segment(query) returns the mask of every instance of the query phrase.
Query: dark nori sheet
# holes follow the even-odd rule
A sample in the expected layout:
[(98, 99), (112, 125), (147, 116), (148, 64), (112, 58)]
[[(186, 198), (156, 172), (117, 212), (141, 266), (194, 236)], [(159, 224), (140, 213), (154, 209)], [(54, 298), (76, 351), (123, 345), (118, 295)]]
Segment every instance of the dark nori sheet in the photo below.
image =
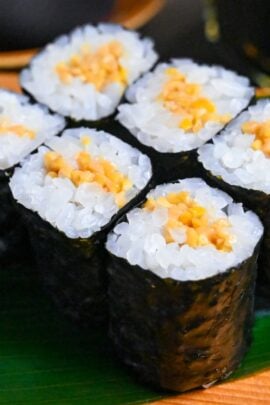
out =
[(100, 234), (100, 239), (96, 237), (85, 239), (71, 239), (40, 218), (39, 215), (17, 204), (21, 213), (26, 221), (28, 228), (32, 246), (43, 282), (46, 289), (60, 311), (66, 314), (75, 321), (81, 324), (86, 324), (92, 322), (101, 322), (105, 320), (107, 316), (106, 281), (106, 253), (101, 245), (104, 238)]
[(89, 238), (84, 239), (80, 238), (73, 239), (69, 238), (62, 232), (53, 227), (50, 223), (44, 220), (36, 213), (17, 203), (17, 208), (24, 219), (28, 229), (31, 243), (37, 262), (38, 267), (46, 289), (52, 298), (59, 310), (67, 315), (73, 320), (82, 326), (92, 326), (93, 323), (100, 324), (105, 323), (108, 317), (107, 288), (107, 278), (106, 267), (107, 253), (104, 247), (104, 242), (107, 234), (121, 217), (131, 208), (141, 202), (152, 185), (152, 180), (151, 178), (146, 187), (132, 200), (121, 209), (100, 231), (95, 233)]
[(27, 233), (20, 219), (20, 217), (13, 205), (12, 197), (9, 185), (9, 179), (13, 172), (13, 168), (8, 170), (0, 170), (0, 208), (1, 206), (0, 215), (0, 262), (3, 263), (7, 261), (11, 261), (15, 259), (19, 259), (25, 255), (25, 249), (27, 246)]
[(239, 266), (230, 269), (223, 273), (203, 280), (182, 282), (171, 279), (162, 279), (151, 272), (129, 264), (126, 260), (111, 255), (109, 265), (110, 334), (117, 352), (122, 361), (132, 369), (142, 381), (158, 388), (182, 392), (218, 381), (225, 378), (239, 365), (251, 342), (251, 331), (253, 320), (255, 277), (256, 279), (256, 262), (258, 248), (256, 248), (253, 255)]

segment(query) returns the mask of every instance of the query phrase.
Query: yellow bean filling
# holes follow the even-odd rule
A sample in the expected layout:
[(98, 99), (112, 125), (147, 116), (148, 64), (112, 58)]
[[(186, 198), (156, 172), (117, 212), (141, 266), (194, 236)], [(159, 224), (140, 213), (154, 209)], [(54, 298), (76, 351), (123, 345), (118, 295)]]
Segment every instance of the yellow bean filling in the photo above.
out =
[(121, 66), (120, 59), (123, 54), (123, 46), (117, 41), (112, 41), (99, 47), (96, 51), (92, 52), (88, 44), (82, 45), (80, 52), (77, 53), (71, 56), (69, 60), (58, 63), (55, 67), (56, 72), (61, 81), (65, 84), (70, 84), (74, 78), (78, 78), (84, 83), (93, 84), (98, 91), (103, 90), (108, 85), (112, 83), (117, 82), (125, 86), (127, 85), (127, 71)]
[(229, 221), (223, 218), (214, 221), (210, 219), (206, 209), (198, 204), (190, 195), (188, 192), (182, 191), (178, 193), (170, 193), (166, 196), (162, 196), (155, 199), (149, 198), (144, 205), (144, 209), (151, 211), (161, 207), (168, 209), (168, 219), (163, 231), (163, 235), (167, 243), (175, 242), (171, 231), (175, 229), (182, 229), (185, 231), (186, 239), (183, 244), (186, 244), (193, 248), (210, 245), (214, 246), (218, 250), (225, 252), (230, 252), (232, 249), (233, 236), (229, 234), (228, 229), (230, 225)]
[(2, 134), (11, 133), (19, 137), (27, 137), (31, 139), (34, 139), (36, 135), (34, 131), (21, 124), (12, 123), (8, 118), (0, 118), (0, 135)]
[(84, 183), (90, 183), (94, 182), (99, 184), (103, 190), (113, 193), (116, 203), (120, 208), (126, 204), (125, 192), (132, 187), (131, 181), (120, 172), (116, 168), (112, 163), (102, 158), (92, 157), (88, 152), (84, 151), (79, 152), (76, 157), (77, 168), (75, 168), (68, 162), (65, 159), (62, 155), (56, 152), (50, 151), (44, 154), (44, 165), (47, 172), (51, 177), (64, 177), (70, 179), (76, 187)]
[(255, 150), (259, 150), (263, 152), (267, 157), (270, 157), (270, 120), (263, 122), (249, 121), (242, 124), (241, 129), (244, 134), (248, 134), (255, 135), (255, 138), (251, 146)]
[(169, 76), (158, 99), (162, 101), (164, 107), (172, 113), (181, 115), (183, 117), (178, 126), (186, 132), (191, 132), (195, 133), (201, 130), (208, 121), (213, 121), (225, 124), (230, 121), (231, 117), (229, 114), (224, 115), (218, 114), (216, 106), (210, 99), (203, 96), (202, 91), (202, 86), (196, 83), (192, 83), (188, 81), (185, 75), (180, 72), (177, 68), (171, 67), (166, 69), (165, 73)]

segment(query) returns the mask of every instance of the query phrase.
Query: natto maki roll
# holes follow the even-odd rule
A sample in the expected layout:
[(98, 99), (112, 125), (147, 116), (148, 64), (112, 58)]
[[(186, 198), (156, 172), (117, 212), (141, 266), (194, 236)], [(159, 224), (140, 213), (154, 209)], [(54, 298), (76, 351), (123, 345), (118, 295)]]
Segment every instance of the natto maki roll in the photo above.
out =
[(38, 104), (31, 104), (27, 97), (0, 88), (0, 203), (1, 207), (0, 222), (0, 259), (6, 259), (10, 253), (14, 253), (14, 248), (18, 257), (19, 249), (23, 251), (23, 242), (26, 238), (20, 221), (18, 215), (13, 207), (8, 183), (9, 179), (13, 172), (15, 166), (46, 140), (48, 140), (61, 131), (65, 125), (65, 120), (60, 116), (55, 114), (53, 115), (48, 112), (47, 108)]
[(107, 248), (111, 253), (111, 261), (109, 266), (110, 332), (113, 342), (120, 357), (144, 381), (157, 387), (181, 392), (202, 386), (206, 386), (227, 377), (240, 363), (250, 343), (253, 312), (253, 302), (256, 268), (257, 247), (263, 231), (260, 221), (254, 212), (244, 211), (241, 204), (233, 203), (232, 198), (223, 192), (210, 187), (199, 178), (189, 178), (177, 182), (160, 185), (149, 193), (144, 204), (128, 213), (126, 220), (119, 223), (110, 234), (107, 241)]
[(98, 322), (106, 318), (106, 273), (105, 269), (106, 253), (103, 242), (108, 230), (112, 227), (116, 219), (134, 203), (145, 195), (145, 190), (152, 175), (151, 163), (148, 157), (108, 133), (85, 128), (65, 130), (61, 137), (54, 138), (23, 162), (22, 167), (16, 169), (10, 183), (13, 196), (18, 202), (25, 217), (42, 276), (49, 292), (60, 309), (81, 323), (87, 323), (93, 320)]
[(157, 167), (158, 175), (160, 181), (176, 179), (194, 175), (196, 168), (196, 149), (215, 135), (242, 110), (247, 106), (253, 94), (253, 90), (250, 86), (249, 80), (221, 67), (215, 66), (200, 65), (188, 59), (174, 59), (169, 63), (160, 63), (153, 72), (147, 73), (130, 87), (125, 96), (130, 103), (119, 105), (118, 121), (139, 141), (143, 151), (147, 152), (153, 159)]
[(213, 139), (213, 142), (202, 146), (199, 151), (199, 160), (202, 164), (210, 181), (213, 181), (230, 194), (236, 199), (243, 202), (246, 206), (251, 208), (260, 216), (265, 228), (265, 233), (259, 263), (259, 277), (264, 277), (265, 273), (270, 281), (270, 255), (269, 251), (270, 231), (270, 100), (260, 100), (243, 113), (227, 127), (225, 131)]
[(77, 28), (68, 35), (63, 35), (47, 46), (33, 59), (28, 67), (21, 72), (21, 85), (24, 90), (29, 93), (37, 100), (47, 105), (50, 109), (70, 118), (74, 122), (85, 121), (90, 125), (94, 125), (98, 121), (113, 114), (127, 87), (143, 73), (149, 70), (157, 59), (157, 55), (153, 48), (153, 42), (147, 38), (141, 38), (139, 34), (133, 31), (129, 31), (118, 25), (108, 24), (100, 24), (96, 26), (88, 25)]

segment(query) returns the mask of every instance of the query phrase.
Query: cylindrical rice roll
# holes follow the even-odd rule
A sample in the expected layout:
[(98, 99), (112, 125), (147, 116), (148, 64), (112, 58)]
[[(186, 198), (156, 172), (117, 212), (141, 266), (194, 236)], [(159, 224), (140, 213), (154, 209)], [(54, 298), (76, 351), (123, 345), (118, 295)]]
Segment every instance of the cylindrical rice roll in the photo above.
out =
[(124, 131), (121, 139), (130, 139), (133, 135), (142, 151), (146, 153), (151, 157), (157, 168), (157, 174), (160, 182), (187, 177), (196, 173), (196, 149), (214, 136), (232, 119), (248, 105), (253, 94), (253, 90), (250, 86), (249, 80), (219, 66), (200, 65), (188, 59), (175, 59), (168, 63), (160, 63), (153, 72), (147, 73), (130, 87), (125, 95), (129, 103), (119, 105), (117, 119), (130, 133)]
[(264, 225), (265, 232), (259, 259), (259, 279), (265, 287), (264, 289), (269, 296), (269, 285), (265, 284), (264, 274), (270, 282), (270, 255), (269, 251), (270, 229), (270, 119), (270, 100), (260, 100), (255, 105), (251, 106), (236, 119), (219, 135), (212, 140), (212, 142), (201, 147), (198, 152), (199, 158), (208, 179), (233, 196), (237, 201), (241, 201), (248, 207), (254, 210), (261, 219)]
[(14, 255), (14, 249), (16, 249), (16, 255), (23, 251), (25, 247), (24, 242), (26, 242), (25, 231), (13, 206), (8, 183), (16, 165), (45, 141), (48, 140), (61, 131), (65, 125), (65, 120), (60, 116), (55, 114), (53, 115), (48, 112), (47, 108), (38, 104), (31, 104), (27, 97), (0, 88), (0, 204), (1, 208), (0, 221), (0, 260), (10, 259), (10, 254)]
[(102, 23), (96, 26), (90, 25), (79, 27), (70, 33), (62, 36), (46, 46), (38, 55), (34, 57), (27, 68), (21, 72), (21, 85), (23, 89), (37, 100), (45, 104), (52, 110), (70, 118), (70, 124), (77, 126), (91, 126), (96, 127), (114, 113), (127, 87), (132, 83), (142, 74), (150, 69), (157, 60), (157, 54), (154, 50), (153, 42), (148, 38), (142, 38), (137, 32), (128, 30), (118, 25)]
[(183, 392), (200, 386), (206, 387), (230, 375), (240, 363), (250, 344), (253, 315), (253, 304), (256, 270), (257, 247), (263, 231), (262, 223), (252, 211), (245, 212), (240, 204), (233, 203), (231, 197), (221, 191), (211, 188), (201, 179), (192, 178), (158, 186), (148, 194), (146, 202), (128, 213), (125, 221), (119, 223), (109, 235), (106, 246), (111, 254), (109, 265), (110, 334), (120, 358), (145, 382), (160, 388)]
[(151, 160), (136, 149), (107, 133), (86, 128), (78, 128), (65, 130), (61, 137), (55, 138), (48, 142), (24, 162), (21, 167), (16, 169), (10, 183), (12, 193), (26, 219), (30, 236), (44, 282), (49, 292), (59, 308), (81, 324), (87, 324), (92, 321), (103, 321), (107, 317), (106, 284), (106, 251), (103, 245), (104, 239), (116, 220), (132, 206), (143, 198), (150, 183), (152, 175)]

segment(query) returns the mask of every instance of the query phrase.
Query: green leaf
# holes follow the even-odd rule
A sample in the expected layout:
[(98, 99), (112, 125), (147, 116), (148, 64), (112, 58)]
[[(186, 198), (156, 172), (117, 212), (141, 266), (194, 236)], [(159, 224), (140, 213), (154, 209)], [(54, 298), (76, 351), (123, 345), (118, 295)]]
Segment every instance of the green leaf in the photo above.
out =
[[(105, 331), (92, 330), (88, 332), (80, 330), (64, 319), (55, 310), (43, 289), (34, 270), (29, 266), (25, 268), (15, 267), (1, 270), (0, 294), (1, 298), (0, 317), (0, 404), (55, 404), (59, 405), (72, 404), (90, 404), (101, 405), (136, 404), (159, 399), (162, 395), (136, 382), (133, 376), (118, 361), (114, 355)], [(257, 318), (254, 328), (254, 340), (251, 348), (242, 365), (232, 377), (237, 378), (266, 367), (270, 365), (270, 316), (265, 315)]]

